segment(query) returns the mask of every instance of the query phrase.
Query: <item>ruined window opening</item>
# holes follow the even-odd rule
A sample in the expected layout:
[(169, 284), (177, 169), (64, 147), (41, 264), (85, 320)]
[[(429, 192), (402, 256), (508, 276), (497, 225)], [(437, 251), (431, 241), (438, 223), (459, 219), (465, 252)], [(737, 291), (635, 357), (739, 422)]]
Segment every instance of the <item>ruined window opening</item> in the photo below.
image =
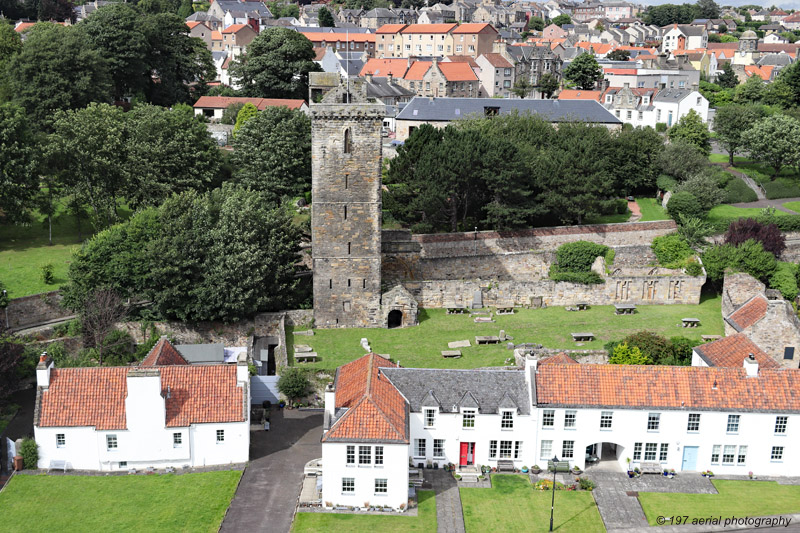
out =
[(351, 253), (351, 242), (348, 242), (348, 255), (352, 254)]
[(352, 280), (348, 279), (348, 288), (351, 287), (351, 281)]
[(345, 174), (344, 188), (347, 189), (348, 189), (349, 181), (349, 174)]
[(347, 206), (344, 206), (344, 220), (347, 220)]
[(332, 289), (332, 279), (329, 279), (329, 288)]
[(365, 290), (366, 286), (366, 279), (363, 279), (363, 283), (362, 288), (364, 288)]
[(351, 132), (350, 128), (347, 128), (344, 133), (344, 153), (349, 155), (352, 151), (352, 145)]

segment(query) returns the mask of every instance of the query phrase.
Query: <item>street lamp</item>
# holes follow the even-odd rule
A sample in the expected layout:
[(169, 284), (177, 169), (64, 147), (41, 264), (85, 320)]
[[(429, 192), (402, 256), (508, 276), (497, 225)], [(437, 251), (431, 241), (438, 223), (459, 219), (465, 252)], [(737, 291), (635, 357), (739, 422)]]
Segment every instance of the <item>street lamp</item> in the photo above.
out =
[(549, 531), (553, 532), (554, 508), (554, 499), (556, 487), (556, 477), (557, 465), (559, 461), (558, 457), (554, 456), (552, 460), (553, 464), (554, 472), (553, 484), (552, 489), (551, 512), (550, 523), (550, 527)]

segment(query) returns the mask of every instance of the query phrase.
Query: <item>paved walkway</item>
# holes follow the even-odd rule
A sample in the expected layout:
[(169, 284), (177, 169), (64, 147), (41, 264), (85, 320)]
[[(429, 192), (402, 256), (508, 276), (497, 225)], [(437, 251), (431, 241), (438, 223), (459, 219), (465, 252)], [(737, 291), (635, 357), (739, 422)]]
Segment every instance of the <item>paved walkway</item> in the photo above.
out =
[(36, 389), (32, 387), (27, 389), (18, 391), (12, 394), (9, 401), (20, 406), (15, 416), (0, 436), (0, 472), (6, 472), (7, 463), (6, 437), (15, 440), (19, 438), (33, 437), (33, 417), (35, 405)]
[(436, 496), (437, 518), (437, 533), (464, 533), (465, 529), (459, 490), (456, 480), (452, 476), (450, 472), (446, 472), (442, 470), (435, 470), (431, 471), (425, 470), (425, 476), (430, 478)]
[(289, 533), (301, 485), (304, 465), (310, 460), (321, 457), (321, 442), (323, 416), (321, 411), (289, 410), (273, 410), (270, 419), (272, 429), (268, 432), (259, 429), (251, 432), (250, 461), (220, 529), (223, 532), (237, 532), (254, 531), (276, 533)]
[(795, 215), (799, 213), (782, 206), (783, 203), (800, 201), (800, 197), (793, 198), (785, 198), (769, 200), (760, 200), (753, 202), (731, 204), (736, 207), (752, 207), (757, 208), (774, 207), (778, 210)]
[(639, 221), (642, 217), (640, 207), (636, 201), (628, 201), (628, 208), (631, 212), (631, 216), (627, 222), (635, 222)]

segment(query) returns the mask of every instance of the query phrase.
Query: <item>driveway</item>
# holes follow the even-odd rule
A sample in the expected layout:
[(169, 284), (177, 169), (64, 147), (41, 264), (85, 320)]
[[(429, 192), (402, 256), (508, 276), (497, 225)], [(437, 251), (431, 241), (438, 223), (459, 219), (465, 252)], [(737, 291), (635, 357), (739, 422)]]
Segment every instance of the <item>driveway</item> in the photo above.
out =
[(251, 431), (250, 461), (221, 527), (222, 532), (238, 533), (247, 531), (277, 533), (289, 533), (302, 480), (304, 464), (311, 460), (321, 457), (321, 442), (323, 417), (322, 411), (272, 410), (271, 417), (271, 429), (268, 433), (262, 430)]

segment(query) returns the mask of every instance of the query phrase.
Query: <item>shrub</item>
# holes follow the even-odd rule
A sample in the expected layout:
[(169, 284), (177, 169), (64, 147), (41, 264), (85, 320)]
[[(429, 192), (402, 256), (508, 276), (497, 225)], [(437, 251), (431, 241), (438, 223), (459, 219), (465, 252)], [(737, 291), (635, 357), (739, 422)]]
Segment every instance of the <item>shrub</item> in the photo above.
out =
[(762, 224), (752, 218), (740, 219), (731, 223), (725, 235), (725, 243), (737, 246), (748, 240), (754, 240), (761, 243), (764, 249), (770, 252), (778, 258), (785, 248), (785, 237), (776, 224)]
[(733, 263), (735, 248), (731, 245), (718, 245), (710, 248), (703, 253), (701, 257), (707, 274), (708, 280), (719, 283), (723, 280), (725, 269)]
[(678, 336), (669, 338), (673, 349), (674, 364), (682, 366), (687, 366), (691, 364), (692, 355), (693, 351), (693, 347), (697, 345), (697, 341), (693, 339)]
[(40, 266), (40, 278), (42, 282), (49, 285), (55, 283), (54, 274), (54, 267), (52, 263), (47, 263)]
[(659, 264), (667, 268), (678, 268), (683, 265), (686, 259), (692, 255), (692, 250), (684, 237), (676, 233), (657, 237), (652, 241), (651, 248), (657, 257)]
[(310, 387), (310, 383), (305, 373), (302, 369), (291, 367), (284, 367), (278, 381), (278, 390), (288, 398), (290, 402), (305, 395)]
[(604, 282), (603, 278), (597, 273), (592, 271), (586, 272), (563, 272), (558, 269), (558, 265), (552, 265), (551, 267), (549, 276), (551, 280), (575, 283), (588, 284), (600, 284)]
[(775, 181), (763, 180), (761, 183), (765, 190), (765, 194), (768, 199), (772, 199), (791, 198), (800, 196), (800, 186), (792, 183), (788, 183), (779, 179), (773, 180)]
[(699, 276), (703, 274), (703, 268), (701, 264), (694, 259), (690, 259), (686, 264), (685, 271), (687, 275), (695, 277)]
[(604, 258), (605, 262), (605, 266), (607, 271), (613, 266), (615, 259), (615, 249), (610, 247), (606, 253)]
[(20, 455), (23, 457), (24, 469), (34, 469), (38, 468), (38, 446), (34, 440), (30, 438), (25, 438), (21, 444)]
[(644, 355), (638, 347), (629, 347), (627, 343), (623, 342), (615, 347), (613, 352), (609, 360), (610, 364), (644, 365), (650, 365), (654, 363), (648, 356)]
[(124, 366), (136, 360), (135, 355), (135, 344), (131, 335), (126, 332), (119, 330), (113, 330), (104, 338), (101, 344), (103, 357), (103, 364), (109, 366)]
[(233, 125), (236, 123), (237, 115), (244, 105), (245, 103), (237, 102), (229, 105), (223, 112), (220, 122), (227, 125)]
[(656, 183), (658, 189), (662, 191), (674, 191), (678, 184), (676, 180), (672, 177), (664, 174), (658, 176)]
[(81, 326), (80, 319), (76, 318), (54, 326), (54, 332), (57, 337), (76, 337), (81, 335)]
[(702, 219), (695, 217), (681, 217), (679, 223), (678, 234), (682, 236), (690, 247), (696, 248), (707, 244), (706, 237), (712, 234), (712, 227)]
[(736, 271), (745, 272), (762, 281), (767, 282), (777, 266), (777, 262), (773, 254), (763, 249), (762, 244), (751, 239), (736, 247), (730, 244), (719, 245), (711, 248), (703, 254), (702, 258), (709, 280), (718, 283), (722, 281), (726, 267)]
[(707, 212), (712, 208), (719, 204), (725, 199), (726, 193), (720, 188), (716, 179), (707, 173), (700, 173), (688, 178), (677, 186), (674, 190), (676, 194), (682, 192), (688, 192), (696, 198), (703, 211)]
[(580, 479), (579, 477), (579, 485), (582, 490), (592, 491), (596, 486), (595, 482), (585, 477), (581, 477)]
[(577, 241), (560, 245), (556, 252), (558, 267), (560, 272), (589, 272), (593, 263), (598, 256), (604, 256), (608, 250), (607, 246), (586, 241)]
[(640, 350), (642, 356), (650, 358), (653, 364), (670, 364), (674, 354), (672, 343), (666, 338), (653, 332), (645, 331), (641, 331), (628, 336), (623, 340), (623, 344), (628, 345), (631, 349), (636, 348)]
[(657, 122), (655, 128), (656, 132), (661, 133), (663, 133), (667, 131), (667, 124), (662, 122)]
[(737, 177), (730, 180), (724, 185), (725, 195), (724, 203), (740, 203), (756, 201), (757, 199), (757, 195), (744, 181)]
[(782, 262), (778, 262), (777, 266), (769, 281), (769, 287), (779, 290), (784, 298), (792, 302), (798, 296), (798, 289), (797, 278), (798, 270), (796, 265), (792, 263)]
[(690, 193), (686, 191), (673, 193), (667, 205), (667, 212), (673, 219), (678, 220), (682, 217), (692, 218), (693, 217), (700, 218), (704, 217), (705, 212), (698, 200)]

